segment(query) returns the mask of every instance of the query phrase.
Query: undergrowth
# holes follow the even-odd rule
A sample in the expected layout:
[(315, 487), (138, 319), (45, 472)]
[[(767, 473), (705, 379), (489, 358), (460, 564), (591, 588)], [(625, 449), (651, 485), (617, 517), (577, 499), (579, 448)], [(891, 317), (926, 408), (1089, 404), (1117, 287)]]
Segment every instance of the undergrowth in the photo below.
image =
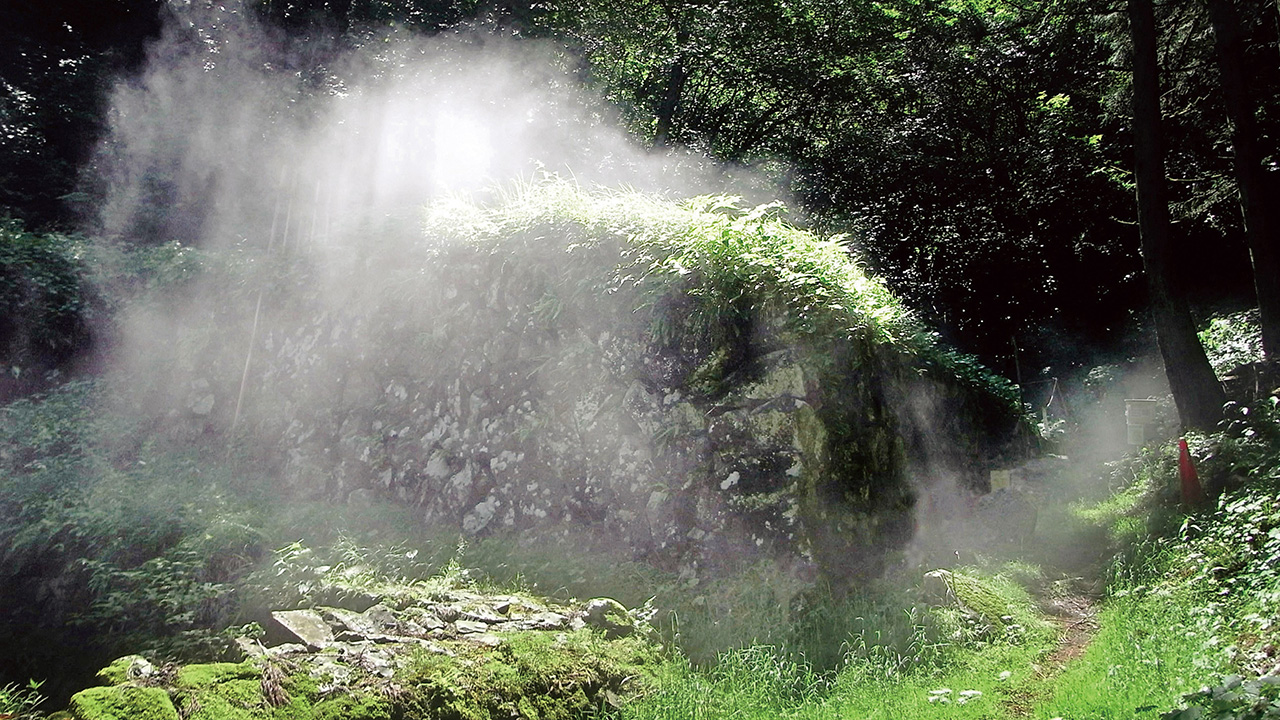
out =
[[(1273, 395), (1227, 405), (1225, 420), (1215, 432), (1186, 436), (1200, 476), (1214, 500), (1208, 508), (1186, 508), (1180, 496), (1176, 445), (1171, 442), (1148, 448), (1110, 467), (1118, 490), (1109, 500), (1081, 510), (1081, 514), (1107, 527), (1116, 553), (1109, 579), (1110, 596), (1100, 619), (1101, 629), (1085, 656), (1058, 680), (1052, 700), (1044, 707), (1043, 717), (1105, 717), (1220, 718), (1224, 720), (1270, 717), (1280, 629), (1274, 619), (1280, 611), (1280, 465), (1280, 399)], [(1226, 347), (1222, 368), (1241, 362), (1240, 348), (1218, 337), (1218, 347)]]
[[(698, 707), (804, 707), (830, 702), (832, 689), (856, 676), (882, 685), (910, 677), (931, 678), (957, 660), (995, 648), (1036, 647), (1027, 595), (1000, 574), (969, 568), (951, 596), (925, 597), (916, 581), (885, 582), (838, 594), (824, 586), (810, 586), (765, 563), (694, 586), (678, 575), (602, 553), (496, 537), (469, 543), (419, 529), (404, 507), (273, 500), (246, 468), (217, 455), (199, 455), (142, 433), (111, 410), (121, 401), (100, 383), (71, 383), (44, 396), (11, 404), (0, 411), (0, 509), (5, 515), (2, 584), (10, 608), (26, 608), (31, 620), (4, 626), (8, 645), (32, 648), (4, 670), (12, 677), (45, 677), (56, 666), (72, 686), (52, 688), (55, 697), (85, 684), (87, 676), (116, 656), (138, 651), (156, 660), (203, 661), (223, 657), (235, 634), (253, 634), (269, 610), (338, 602), (361, 594), (384, 597), (399, 586), (423, 590), (433, 580), (567, 597), (614, 596), (633, 608), (651, 603), (664, 642), (681, 649), (667, 668), (662, 693), (684, 693)], [(631, 717), (670, 712), (642, 703)]]
[(9, 683), (0, 688), (0, 716), (12, 720), (29, 720), (40, 716), (38, 708), (42, 705), (45, 699), (41, 693), (42, 681), (30, 680), (25, 686)]
[[(1105, 527), (1115, 552), (1100, 630), (1084, 657), (1051, 682), (1034, 670), (1056, 641), (1025, 588), (1026, 571), (1010, 566), (956, 567), (939, 574), (940, 592), (917, 574), (840, 590), (805, 583), (765, 562), (702, 583), (593, 549), (494, 536), (462, 546), (456, 536), (423, 531), (406, 508), (281, 499), (269, 474), (231, 448), (192, 447), (166, 441), (163, 425), (119, 410), (129, 403), (100, 381), (78, 381), (0, 409), (0, 599), (13, 613), (0, 630), (0, 643), (29, 650), (4, 660), (5, 680), (40, 676), (71, 663), (90, 673), (118, 653), (142, 652), (160, 659), (212, 659), (268, 611), (441, 582), (533, 592), (562, 598), (610, 595), (632, 608), (651, 603), (663, 642), (674, 647), (656, 688), (635, 704), (606, 711), (620, 719), (695, 717), (972, 717), (1197, 717), (1179, 698), (1215, 717), (1246, 718), (1269, 707), (1280, 638), (1280, 398), (1231, 405), (1221, 431), (1187, 437), (1218, 505), (1189, 514), (1177, 501), (1177, 453), (1167, 444), (1145, 449), (1110, 466), (1112, 498), (1077, 511), (1075, 518)], [(572, 233), (583, 244), (617, 242), (626, 258), (599, 287), (577, 284), (565, 292), (635, 292), (640, 312), (653, 309), (655, 342), (665, 335), (657, 310), (681, 292), (693, 300), (682, 319), (711, 345), (731, 342), (735, 315), (776, 306), (800, 334), (867, 338), (921, 358), (921, 370), (948, 373), (1009, 405), (1017, 395), (970, 359), (943, 349), (879, 283), (862, 273), (839, 238), (823, 240), (785, 225), (771, 206), (744, 211), (730, 198), (703, 198), (677, 205), (628, 194), (588, 194), (560, 184), (526, 189), (497, 211), (442, 206), (454, 232), (473, 244), (514, 237), (535, 248), (548, 229)], [(173, 245), (153, 252), (154, 269), (119, 270), (115, 283), (163, 276), (148, 293), (183, 282), (209, 263)], [(1222, 368), (1252, 357), (1233, 320), (1209, 332)], [(0, 714), (30, 714), (44, 685), (0, 687)], [(548, 319), (563, 311), (563, 299), (547, 296), (538, 309)], [(560, 252), (544, 259), (554, 269), (567, 262)]]

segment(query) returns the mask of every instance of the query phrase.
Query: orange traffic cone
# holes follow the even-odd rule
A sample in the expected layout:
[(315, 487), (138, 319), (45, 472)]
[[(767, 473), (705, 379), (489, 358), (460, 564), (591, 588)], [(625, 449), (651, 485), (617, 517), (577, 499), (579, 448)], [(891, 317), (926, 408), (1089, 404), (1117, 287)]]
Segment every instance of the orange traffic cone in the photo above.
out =
[(1203, 504), (1205, 498), (1202, 487), (1185, 439), (1179, 439), (1179, 472), (1181, 483), (1181, 496), (1183, 505), (1187, 507), (1198, 507)]

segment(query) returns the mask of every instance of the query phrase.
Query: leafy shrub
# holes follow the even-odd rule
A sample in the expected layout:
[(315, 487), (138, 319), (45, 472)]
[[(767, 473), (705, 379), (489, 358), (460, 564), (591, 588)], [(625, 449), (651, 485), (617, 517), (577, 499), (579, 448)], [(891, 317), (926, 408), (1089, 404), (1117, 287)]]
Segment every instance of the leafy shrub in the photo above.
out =
[(1220, 682), (1184, 696), (1187, 707), (1162, 713), (1161, 720), (1275, 720), (1280, 717), (1280, 676), (1267, 676), (1246, 680), (1240, 675), (1231, 675), (1223, 678)]
[(1243, 364), (1258, 362), (1263, 359), (1260, 322), (1257, 309), (1253, 309), (1212, 319), (1207, 327), (1199, 333), (1199, 338), (1215, 371), (1222, 375)]

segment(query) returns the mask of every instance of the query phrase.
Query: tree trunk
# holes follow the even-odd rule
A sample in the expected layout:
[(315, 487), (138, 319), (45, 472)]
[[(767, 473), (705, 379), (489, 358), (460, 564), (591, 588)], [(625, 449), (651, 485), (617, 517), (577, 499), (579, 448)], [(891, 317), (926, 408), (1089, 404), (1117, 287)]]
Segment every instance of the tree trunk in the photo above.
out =
[(1271, 182), (1259, 143), (1254, 103), (1247, 88), (1245, 72), (1243, 35), (1238, 14), (1233, 0), (1206, 0), (1210, 20), (1214, 30), (1218, 61), (1227, 114), (1232, 127), (1232, 139), (1235, 169), (1247, 239), (1253, 266), (1255, 287), (1261, 320), (1263, 349), (1268, 360), (1280, 359), (1280, 253), (1277, 248), (1275, 221), (1270, 205), (1276, 198), (1270, 191)]
[(1224, 393), (1199, 342), (1187, 302), (1174, 285), (1170, 253), (1170, 222), (1164, 166), (1164, 147), (1161, 124), (1157, 51), (1157, 33), (1151, 0), (1128, 0), (1128, 6), (1134, 50), (1133, 67), (1133, 103), (1136, 179), (1141, 251), (1159, 344), (1171, 390), (1184, 428), (1212, 428), (1221, 417)]
[(686, 54), (686, 49), (690, 36), (690, 31), (684, 24), (684, 19), (678, 15), (672, 14), (673, 22), (678, 23), (676, 38), (676, 57), (669, 72), (664, 95), (657, 108), (654, 147), (663, 147), (670, 143), (670, 134), (679, 105), (679, 101), (689, 76)]

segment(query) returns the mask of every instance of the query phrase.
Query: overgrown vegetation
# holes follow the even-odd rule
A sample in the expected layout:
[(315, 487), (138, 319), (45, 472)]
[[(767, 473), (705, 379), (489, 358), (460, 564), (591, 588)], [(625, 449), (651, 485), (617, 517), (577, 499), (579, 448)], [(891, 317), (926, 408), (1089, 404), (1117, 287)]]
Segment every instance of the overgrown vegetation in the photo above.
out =
[[(217, 659), (230, 645), (231, 634), (253, 634), (268, 609), (339, 602), (437, 581), (486, 583), (567, 598), (611, 595), (634, 607), (647, 606), (672, 652), (651, 695), (609, 712), (622, 717), (828, 717), (845, 714), (910, 718), (946, 711), (959, 717), (1011, 717), (1027, 710), (1044, 717), (1196, 715), (1177, 706), (1183, 693), (1195, 707), (1239, 719), (1267, 711), (1280, 631), (1273, 620), (1280, 597), (1280, 400), (1272, 395), (1235, 402), (1219, 432), (1188, 436), (1200, 473), (1220, 504), (1188, 515), (1177, 494), (1177, 454), (1168, 443), (1148, 447), (1112, 465), (1102, 483), (1117, 491), (1105, 501), (1077, 510), (1076, 516), (1106, 528), (1114, 553), (1100, 632), (1086, 654), (1058, 677), (1028, 671), (1054, 648), (1054, 634), (1023, 585), (1038, 572), (984, 559), (975, 567), (920, 568), (854, 589), (809, 582), (766, 562), (701, 582), (582, 546), (531, 546), (499, 534), (461, 546), (456, 536), (418, 530), (409, 510), (361, 500), (338, 505), (288, 496), (236, 438), (194, 443), (105, 380), (81, 380), (0, 407), (0, 588), (13, 616), (3, 641), (32, 649), (5, 661), (11, 677), (40, 677), (49, 666), (67, 667), (65, 647), (79, 647), (80, 679), (124, 651), (187, 660)], [(538, 306), (548, 319), (570, 307), (564, 292), (628, 294), (647, 317), (650, 343), (692, 343), (707, 361), (690, 374), (707, 396), (734, 368), (733, 352), (748, 318), (784, 317), (786, 331), (819, 344), (833, 337), (870, 342), (922, 359), (918, 371), (957, 374), (999, 406), (1010, 402), (1009, 389), (969, 359), (944, 351), (877, 282), (852, 264), (840, 239), (821, 240), (779, 221), (776, 206), (744, 211), (728, 198), (703, 198), (679, 206), (632, 194), (591, 194), (556, 182), (522, 189), (497, 210), (453, 205), (434, 209), (451, 215), (451, 237), (482, 251), (506, 237), (522, 241), (538, 272), (565, 274)], [(204, 273), (236, 273), (253, 264), (238, 247), (229, 259), (170, 245), (104, 262), (97, 282), (127, 289), (126, 303), (161, 297)], [(1220, 369), (1255, 361), (1257, 340), (1245, 315), (1216, 322), (1204, 336)], [(591, 283), (573, 282), (567, 267), (604, 242), (626, 260)], [(13, 714), (34, 713), (38, 690), (62, 697), (79, 682), (74, 667), (63, 682), (5, 689)], [(566, 234), (568, 251), (543, 256), (549, 231)], [(473, 698), (467, 712), (479, 717), (504, 709)]]
[(0, 401), (8, 400), (31, 388), (38, 388), (45, 382), (44, 373), (55, 370), (65, 370), (72, 359), (86, 351), (89, 342), (88, 327), (91, 303), (84, 279), (86, 272), (82, 264), (84, 241), (63, 234), (27, 232), (18, 220), (0, 215), (0, 365)]
[[(990, 393), (1012, 407), (1018, 404), (1017, 388), (972, 358), (942, 345), (878, 279), (864, 270), (847, 236), (821, 237), (783, 221), (787, 209), (779, 203), (743, 209), (740, 197), (706, 196), (675, 203), (635, 192), (586, 192), (569, 182), (553, 181), (518, 186), (492, 208), (459, 201), (440, 203), (431, 208), (427, 227), (492, 252), (497, 242), (509, 253), (515, 240), (543, 250), (517, 253), (528, 260), (552, 263), (549, 268), (565, 273), (563, 258), (545, 245), (548, 231), (567, 238), (570, 262), (605, 242), (618, 244), (623, 260), (599, 289), (611, 294), (631, 290), (640, 292), (639, 306), (652, 317), (651, 333), (658, 343), (686, 335), (713, 348), (732, 348), (748, 339), (741, 336), (749, 317), (779, 319), (790, 330), (823, 345), (851, 337), (920, 358), (923, 368), (961, 379), (978, 393)], [(682, 328), (669, 327), (672, 306), (681, 308)]]
[[(1280, 398), (1273, 392), (1227, 404), (1227, 419), (1216, 432), (1187, 436), (1200, 476), (1215, 504), (1198, 510), (1187, 508), (1181, 495), (1177, 449), (1172, 441), (1145, 449), (1111, 467), (1116, 495), (1082, 512), (1108, 528), (1115, 553), (1106, 608), (1100, 619), (1101, 631), (1083, 659), (1066, 671), (1047, 707), (1049, 715), (1240, 719), (1270, 716), (1277, 633), (1274, 621), (1280, 599), (1275, 568), (1280, 556), (1280, 420), (1275, 411)], [(1247, 314), (1216, 319), (1202, 337), (1219, 372), (1258, 360), (1260, 340)]]
[(0, 714), (15, 720), (24, 720), (41, 716), (39, 709), (45, 699), (40, 691), (43, 681), (29, 680), (26, 686), (20, 686), (14, 683), (9, 683), (0, 688)]

